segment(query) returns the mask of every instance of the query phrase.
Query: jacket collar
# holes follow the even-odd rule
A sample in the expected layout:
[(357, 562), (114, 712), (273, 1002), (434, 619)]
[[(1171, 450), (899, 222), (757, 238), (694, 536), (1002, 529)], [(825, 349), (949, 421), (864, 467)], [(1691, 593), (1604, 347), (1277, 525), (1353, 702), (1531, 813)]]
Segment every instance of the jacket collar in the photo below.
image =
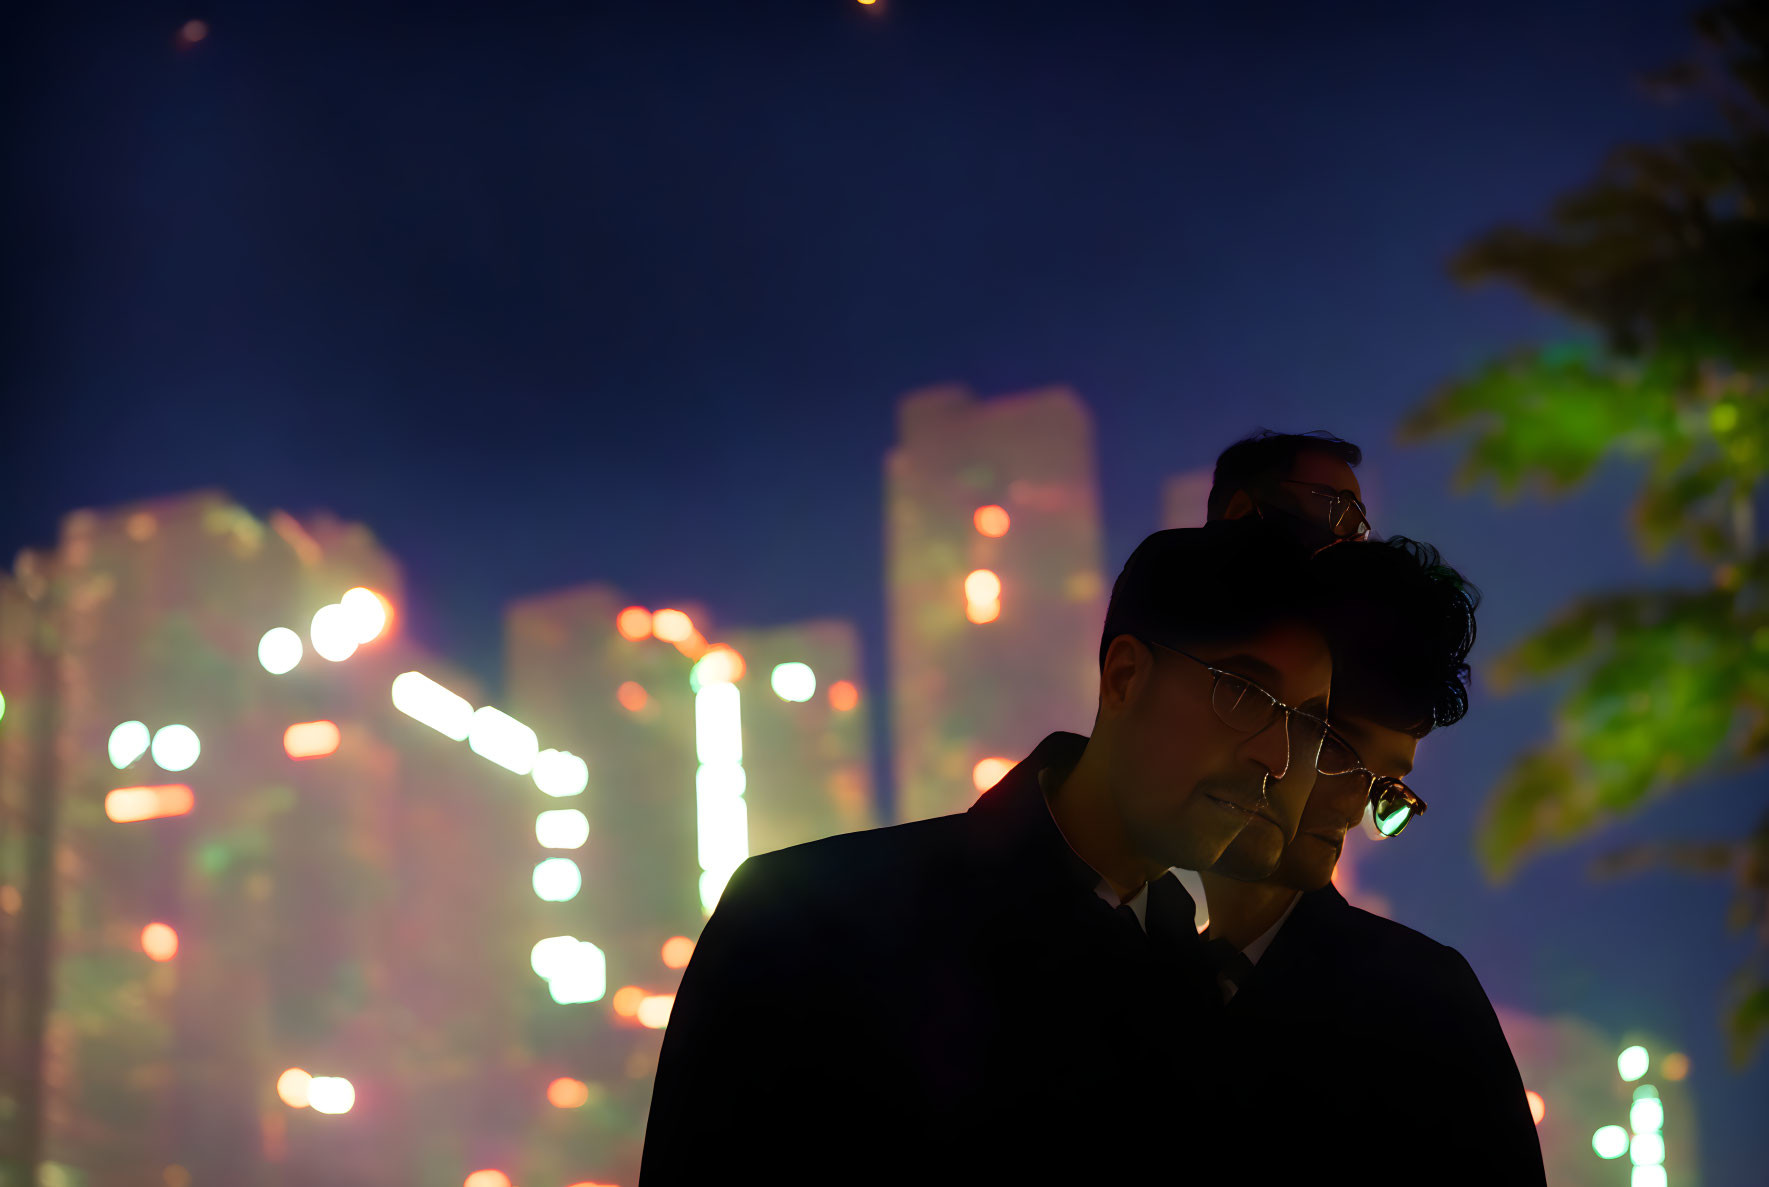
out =
[(1032, 752), (978, 799), (966, 815), (973, 825), (976, 844), (987, 865), (1012, 870), (1015, 879), (1031, 879), (1039, 886), (1060, 894), (1078, 890), (1092, 895), (1101, 878), (1070, 846), (1051, 816), (1041, 776), (1043, 772), (1065, 773), (1079, 761), (1089, 739), (1077, 734), (1056, 731), (1041, 741)]

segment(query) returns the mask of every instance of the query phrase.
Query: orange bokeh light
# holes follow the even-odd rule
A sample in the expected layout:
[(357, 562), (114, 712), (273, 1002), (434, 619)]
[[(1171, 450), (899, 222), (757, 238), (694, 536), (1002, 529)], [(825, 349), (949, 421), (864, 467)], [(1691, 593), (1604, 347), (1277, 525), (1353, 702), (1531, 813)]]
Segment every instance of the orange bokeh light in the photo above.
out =
[(300, 760), (328, 756), (336, 752), (340, 745), (341, 737), (339, 726), (328, 720), (292, 724), (286, 729), (283, 742), (287, 754), (290, 758)]
[(208, 36), (209, 28), (203, 20), (189, 20), (180, 28), (180, 37), (187, 43), (193, 44), (202, 41)]
[(967, 601), (976, 604), (998, 601), (1002, 591), (1002, 584), (997, 574), (987, 569), (978, 569), (966, 576), (964, 583), (964, 590)]
[(646, 608), (638, 606), (629, 606), (618, 614), (616, 622), (617, 631), (626, 640), (636, 642), (650, 637), (653, 631), (653, 616)]
[(547, 1097), (550, 1104), (558, 1109), (575, 1109), (583, 1106), (589, 1100), (589, 1089), (585, 1083), (573, 1078), (561, 1077), (552, 1081), (547, 1087)]
[(675, 643), (677, 650), (685, 657), (691, 660), (698, 660), (708, 649), (707, 641), (698, 630), (693, 630), (687, 638)]
[(842, 680), (831, 685), (828, 693), (831, 707), (839, 712), (851, 711), (857, 706), (859, 699), (859, 690), (853, 682)]
[(1680, 1081), (1686, 1078), (1690, 1070), (1690, 1059), (1686, 1054), (1680, 1052), (1667, 1055), (1662, 1062), (1661, 1069), (1664, 1078), (1671, 1081)]
[(638, 987), (629, 985), (617, 990), (612, 997), (611, 1004), (616, 1015), (625, 1018), (636, 1017), (640, 1005), (646, 996), (645, 991)]
[(978, 793), (986, 791), (1000, 781), (1015, 765), (1012, 759), (1000, 757), (987, 757), (976, 763), (973, 768), (973, 786)]
[(992, 600), (985, 602), (971, 602), (966, 605), (966, 617), (971, 623), (981, 625), (995, 621), (999, 617), (1001, 610), (1001, 603), (997, 600)]
[(486, 1169), (473, 1172), (466, 1177), (463, 1187), (512, 1187), (511, 1181), (507, 1175), (500, 1171), (493, 1169)]
[(194, 795), (187, 785), (177, 784), (122, 788), (106, 793), (105, 808), (107, 817), (114, 822), (125, 823), (189, 814), (194, 806)]
[(617, 700), (621, 706), (631, 712), (639, 712), (649, 703), (649, 695), (642, 685), (632, 681), (622, 682), (617, 691)]
[(1012, 522), (1007, 511), (1000, 506), (991, 504), (977, 508), (973, 516), (973, 522), (976, 529), (981, 535), (991, 538), (999, 538), (1007, 534)]
[(1545, 1101), (1540, 1094), (1532, 1090), (1527, 1090), (1526, 1095), (1531, 1115), (1536, 1125), (1540, 1125), (1545, 1117)]
[(667, 608), (657, 611), (652, 617), (652, 631), (658, 639), (671, 643), (681, 643), (690, 639), (696, 632), (693, 624), (688, 615), (681, 611)]
[(646, 995), (639, 1005), (636, 1016), (642, 1026), (652, 1029), (665, 1029), (671, 1013), (675, 998), (674, 994)]
[(700, 661), (703, 666), (702, 684), (719, 683), (734, 683), (742, 677), (747, 669), (742, 655), (728, 645), (720, 643), (707, 649)]
[(171, 961), (177, 954), (179, 943), (178, 935), (172, 927), (164, 923), (154, 922), (143, 928), (140, 938), (140, 945), (144, 953), (151, 959), (157, 962)]
[(661, 949), (661, 958), (666, 967), (672, 969), (680, 969), (686, 967), (690, 960), (695, 947), (695, 941), (684, 936), (674, 936), (665, 941)]
[(279, 1098), (288, 1106), (294, 1108), (304, 1108), (309, 1106), (309, 1094), (312, 1076), (301, 1068), (290, 1068), (279, 1077), (276, 1087)]

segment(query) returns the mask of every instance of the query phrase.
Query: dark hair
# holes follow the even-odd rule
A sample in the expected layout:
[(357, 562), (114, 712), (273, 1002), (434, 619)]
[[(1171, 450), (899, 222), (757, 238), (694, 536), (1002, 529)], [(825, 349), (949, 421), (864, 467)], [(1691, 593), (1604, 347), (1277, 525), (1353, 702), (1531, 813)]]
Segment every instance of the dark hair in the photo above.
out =
[(1180, 648), (1193, 644), (1248, 638), (1281, 621), (1293, 618), (1312, 619), (1322, 602), (1306, 554), (1286, 529), (1255, 518), (1209, 523), (1200, 528), (1168, 529), (1150, 535), (1131, 553), (1113, 587), (1100, 643), (1099, 660), (1102, 670), (1111, 642), (1121, 634)]
[(1481, 594), (1430, 545), (1399, 536), (1380, 541), (1344, 541), (1321, 550), (1312, 561), (1329, 601), (1321, 618), (1334, 656), (1332, 714), (1352, 714), (1421, 738), (1435, 727), (1450, 725), (1464, 717), (1468, 707), (1466, 658), (1476, 638), (1475, 613)]
[(1268, 429), (1260, 429), (1251, 435), (1229, 446), (1217, 458), (1207, 505), (1207, 517), (1213, 520), (1222, 518), (1235, 493), (1240, 490), (1261, 491), (1290, 472), (1299, 454), (1309, 450), (1325, 453), (1354, 468), (1361, 464), (1363, 454), (1360, 447), (1322, 430), (1299, 434), (1278, 433)]

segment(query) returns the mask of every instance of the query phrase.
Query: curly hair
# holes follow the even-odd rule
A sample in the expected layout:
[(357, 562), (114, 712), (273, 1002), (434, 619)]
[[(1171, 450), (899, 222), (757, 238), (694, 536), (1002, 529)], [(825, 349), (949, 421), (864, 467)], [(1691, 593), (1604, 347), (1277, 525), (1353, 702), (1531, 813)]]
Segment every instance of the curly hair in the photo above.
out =
[(1334, 654), (1332, 709), (1418, 736), (1460, 720), (1468, 712), (1468, 655), (1474, 643), (1480, 592), (1429, 544), (1398, 536), (1379, 541), (1343, 542), (1322, 550), (1312, 561), (1331, 596), (1322, 622)]

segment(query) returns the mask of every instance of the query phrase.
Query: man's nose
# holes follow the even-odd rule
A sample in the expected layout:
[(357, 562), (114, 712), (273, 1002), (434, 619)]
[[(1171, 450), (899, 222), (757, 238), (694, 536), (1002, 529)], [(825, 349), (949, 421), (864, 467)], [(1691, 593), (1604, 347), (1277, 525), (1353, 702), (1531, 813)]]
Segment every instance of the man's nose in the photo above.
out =
[(1265, 726), (1250, 737), (1245, 744), (1249, 756), (1268, 771), (1272, 780), (1281, 780), (1288, 770), (1291, 755), (1287, 715), (1278, 711)]

